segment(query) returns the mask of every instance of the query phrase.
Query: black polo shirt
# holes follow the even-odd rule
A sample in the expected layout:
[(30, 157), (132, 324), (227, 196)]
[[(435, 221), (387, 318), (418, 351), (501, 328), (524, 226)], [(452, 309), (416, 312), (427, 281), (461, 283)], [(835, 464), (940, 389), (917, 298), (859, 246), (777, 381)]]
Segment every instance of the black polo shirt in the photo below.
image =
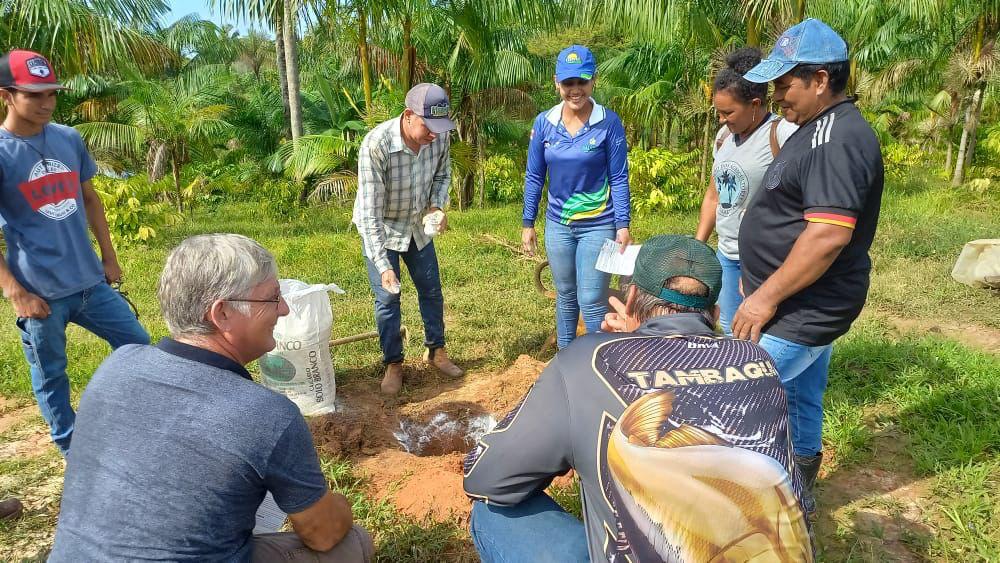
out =
[(809, 346), (827, 345), (846, 332), (863, 307), (867, 295), (871, 265), (868, 253), (876, 231), (884, 179), (883, 163), (879, 143), (875, 133), (850, 99), (831, 107), (797, 130), (785, 143), (764, 176), (764, 189), (758, 190), (749, 205), (742, 222), (739, 237), (739, 249), (745, 295), (749, 295), (782, 265), (808, 222), (822, 222), (854, 229), (852, 239), (825, 273), (814, 283), (780, 304), (774, 317), (765, 327), (765, 332), (774, 336)]

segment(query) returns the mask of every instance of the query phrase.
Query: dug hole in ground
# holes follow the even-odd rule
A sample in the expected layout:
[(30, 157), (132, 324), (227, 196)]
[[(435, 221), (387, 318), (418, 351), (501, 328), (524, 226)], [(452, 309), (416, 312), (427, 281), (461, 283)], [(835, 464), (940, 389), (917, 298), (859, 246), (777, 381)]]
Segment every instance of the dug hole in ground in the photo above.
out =
[(415, 362), (405, 368), (412, 389), (408, 403), (402, 405), (380, 394), (376, 388), (366, 383), (354, 383), (337, 388), (329, 347), (333, 318), (328, 292), (343, 292), (334, 284), (309, 284), (296, 280), (280, 280), (281, 290), (291, 312), (279, 320), (274, 330), (276, 349), (259, 359), (264, 384), (290, 398), (306, 416), (317, 448), (326, 455), (351, 460), (368, 479), (370, 497), (393, 502), (401, 512), (419, 519), (429, 517), (438, 522), (453, 521), (464, 526), (471, 507), (462, 486), (464, 454), (518, 402), (546, 365), (524, 354), (510, 367), (497, 373), (471, 373), (458, 380), (442, 380), (435, 371)]

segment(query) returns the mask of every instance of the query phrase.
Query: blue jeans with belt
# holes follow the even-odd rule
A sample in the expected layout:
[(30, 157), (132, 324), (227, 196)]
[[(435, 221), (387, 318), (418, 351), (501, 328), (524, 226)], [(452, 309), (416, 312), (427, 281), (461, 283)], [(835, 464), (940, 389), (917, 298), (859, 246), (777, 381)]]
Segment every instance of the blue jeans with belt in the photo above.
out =
[[(405, 264), (418, 296), (419, 307), (424, 326), (425, 346), (431, 350), (445, 347), (443, 299), (438, 262), (433, 242), (429, 242), (423, 249), (418, 249), (412, 238), (406, 253), (386, 249), (387, 257), (398, 279), (403, 280), (400, 276), (400, 257)], [(404, 348), (400, 333), (401, 321), (400, 294), (390, 293), (382, 287), (381, 275), (371, 258), (365, 257), (370, 285), (375, 295), (374, 313), (385, 364), (402, 362), (404, 358)]]
[(786, 395), (794, 453), (801, 456), (813, 456), (822, 451), (823, 397), (827, 384), (828, 373), (832, 351), (832, 344), (821, 346), (808, 346), (770, 335), (765, 333), (761, 338), (760, 344), (773, 359)]
[(20, 330), (23, 350), (30, 369), (33, 390), (43, 418), (49, 425), (52, 439), (64, 455), (69, 451), (75, 420), (75, 413), (71, 405), (70, 384), (66, 371), (66, 326), (71, 322), (84, 328), (108, 342), (115, 349), (126, 344), (150, 344), (149, 336), (126, 301), (104, 281), (92, 287), (63, 298), (48, 301), (50, 315), (43, 319), (19, 317), (16, 322)]
[(588, 332), (598, 332), (608, 308), (607, 290), (611, 275), (596, 269), (597, 258), (606, 239), (615, 239), (616, 233), (613, 225), (562, 224), (547, 218), (544, 236), (546, 253), (557, 294), (556, 311), (557, 345), (560, 350), (568, 345), (576, 336), (577, 320), (581, 313)]

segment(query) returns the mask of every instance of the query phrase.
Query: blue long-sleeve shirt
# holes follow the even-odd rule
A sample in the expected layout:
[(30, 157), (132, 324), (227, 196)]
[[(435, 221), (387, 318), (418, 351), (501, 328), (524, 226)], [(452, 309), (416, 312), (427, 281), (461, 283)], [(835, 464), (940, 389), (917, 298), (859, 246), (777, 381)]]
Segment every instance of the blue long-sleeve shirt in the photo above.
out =
[(534, 122), (528, 149), (523, 214), (523, 227), (533, 227), (538, 213), (538, 206), (547, 173), (549, 182), (546, 217), (565, 225), (577, 222), (585, 222), (589, 225), (614, 224), (616, 229), (627, 228), (630, 222), (630, 197), (625, 132), (619, 116), (614, 112), (595, 102), (589, 121), (574, 137), (569, 134), (561, 122), (562, 103), (538, 115)]

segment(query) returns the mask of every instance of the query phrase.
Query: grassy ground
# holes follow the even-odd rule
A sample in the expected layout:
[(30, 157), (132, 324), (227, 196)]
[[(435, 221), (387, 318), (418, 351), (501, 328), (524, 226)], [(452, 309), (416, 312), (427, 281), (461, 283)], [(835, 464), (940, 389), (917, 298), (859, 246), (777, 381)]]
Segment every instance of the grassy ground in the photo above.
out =
[[(1000, 560), (1000, 535), (992, 525), (1000, 516), (1000, 423), (994, 414), (1000, 404), (1000, 356), (937, 333), (900, 333), (898, 319), (975, 327), (988, 331), (1000, 330), (999, 295), (953, 283), (948, 273), (964, 241), (1000, 234), (1000, 203), (993, 199), (934, 186), (931, 176), (918, 172), (907, 181), (891, 187), (885, 199), (879, 233), (873, 252), (875, 265), (868, 311), (836, 348), (827, 398), (826, 448), (828, 461), (821, 485), (820, 558), (827, 561), (938, 560)], [(483, 238), (487, 233), (513, 241), (519, 240), (519, 208), (507, 207), (450, 214), (452, 231), (438, 241), (447, 310), (449, 350), (460, 363), (476, 371), (504, 367), (522, 352), (537, 356), (553, 325), (552, 303), (532, 290), (531, 265)], [(154, 338), (166, 334), (155, 304), (155, 284), (167, 250), (185, 236), (205, 232), (238, 232), (256, 238), (277, 255), (282, 277), (339, 284), (348, 294), (334, 297), (334, 337), (374, 330), (370, 298), (357, 235), (349, 228), (349, 209), (313, 208), (280, 218), (252, 206), (227, 206), (216, 209), (198, 209), (191, 219), (166, 233), (147, 247), (122, 250), (128, 288)], [(11, 445), (40, 430), (36, 411), (27, 407), (29, 416), (0, 432), (0, 496), (15, 494), (28, 499), (29, 515), (20, 521), (0, 524), (0, 561), (43, 554), (55, 522), (62, 464), (50, 447), (32, 455), (5, 455)], [(391, 505), (369, 501), (362, 493), (363, 483), (348, 462), (324, 460), (328, 477), (351, 496), (359, 519), (376, 533), (381, 561), (468, 560), (468, 535), (456, 525), (414, 521), (400, 516)], [(0, 395), (12, 400), (0, 408), (0, 415), (32, 404), (29, 382), (13, 322), (0, 327)], [(377, 384), (379, 355), (375, 340), (333, 349), (339, 380)], [(100, 341), (75, 327), (70, 329), (69, 362), (74, 389), (78, 393), (109, 349)], [(635, 221), (638, 239), (665, 232), (694, 232), (694, 214), (667, 214)], [(422, 341), (415, 294), (403, 276), (404, 322), (414, 329), (406, 350), (410, 359), (419, 357)], [(13, 317), (5, 301), (0, 306), (0, 319)], [(560, 496), (567, 504), (578, 502), (571, 490)]]

